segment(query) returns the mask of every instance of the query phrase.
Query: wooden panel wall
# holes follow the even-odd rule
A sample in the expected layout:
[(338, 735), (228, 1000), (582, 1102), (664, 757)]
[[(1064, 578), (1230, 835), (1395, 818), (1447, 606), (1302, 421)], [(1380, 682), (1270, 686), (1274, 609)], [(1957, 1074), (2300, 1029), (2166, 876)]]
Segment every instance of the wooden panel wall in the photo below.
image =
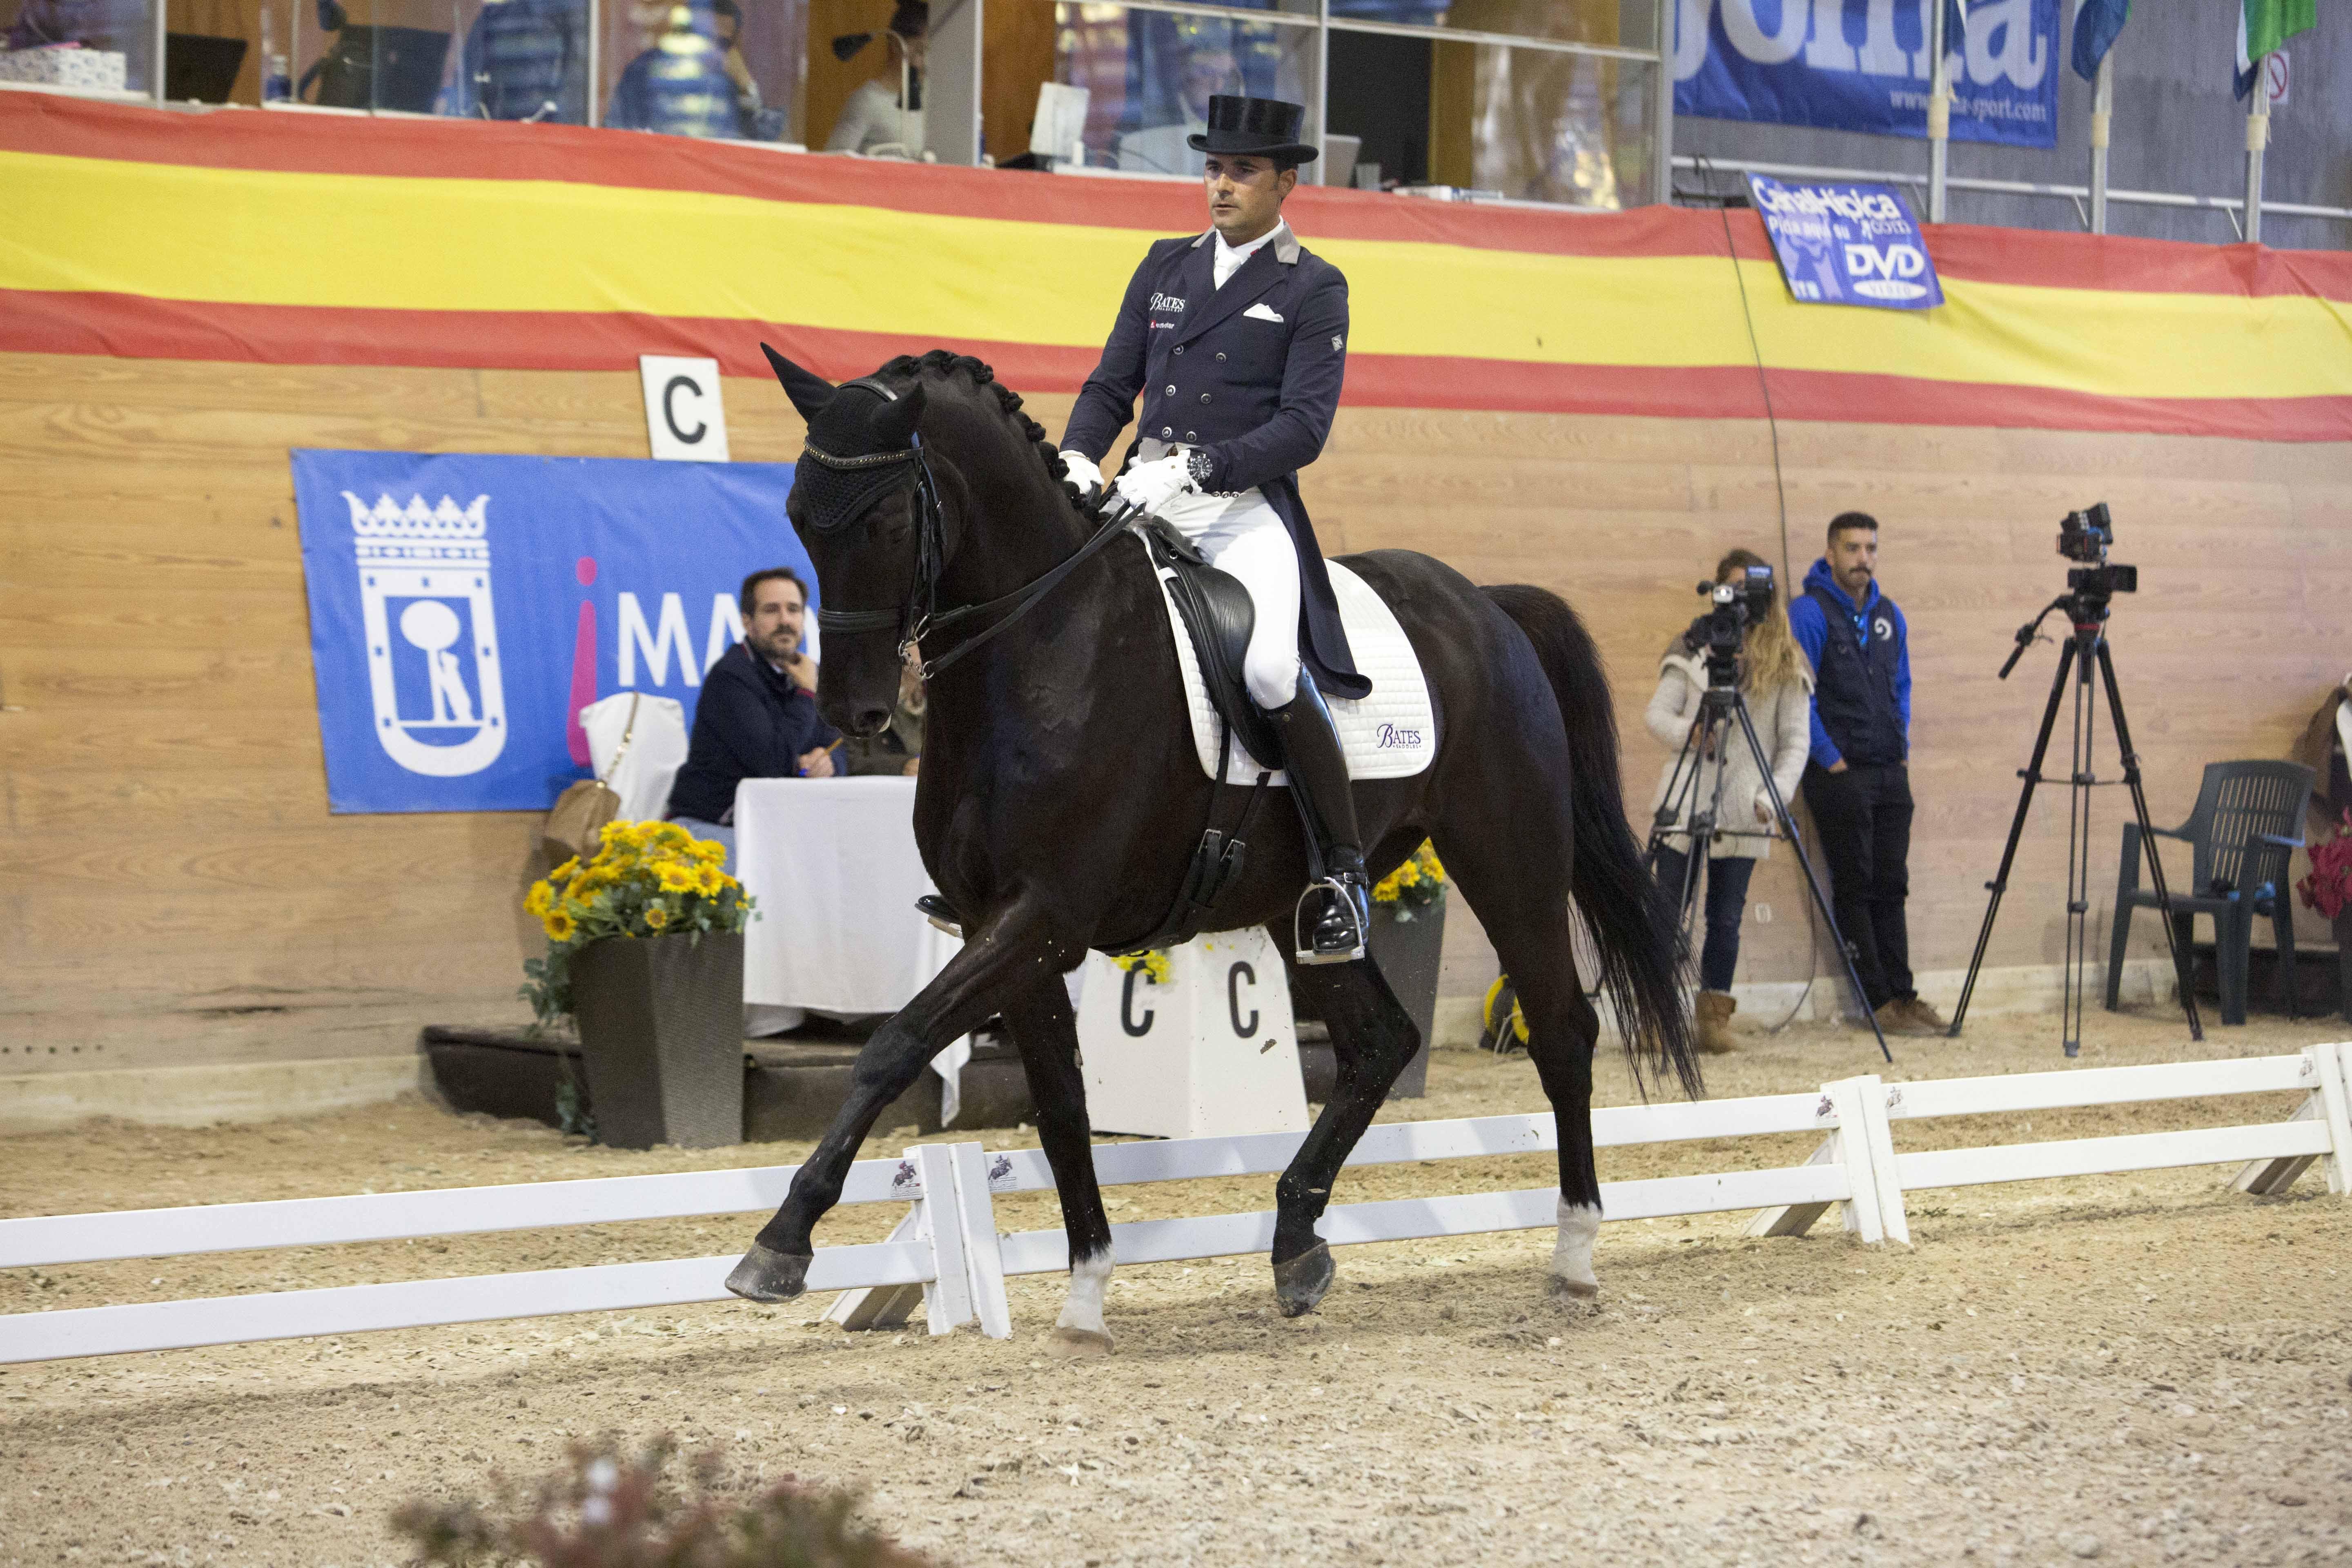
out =
[[(520, 961), (535, 946), (516, 903), (533, 866), (531, 816), (330, 816), (326, 810), (287, 449), (299, 446), (639, 456), (646, 446), (635, 375), (260, 366), (0, 355), (0, 1072), (406, 1051), (420, 1023), (516, 1019)], [(2185, 816), (2203, 761), (2280, 753), (2352, 660), (2340, 610), (2352, 594), (2352, 451), (2338, 447), (2001, 431), (1788, 425), (1780, 432), (1793, 563), (1801, 574), (1827, 515), (1858, 506), (1883, 519), (1885, 581), (1911, 616), (1917, 674), (1913, 934), (1922, 970), (1964, 964), (2054, 656), (2038, 648), (2007, 684), (1992, 679), (2014, 628), (2063, 585), (2052, 540), (2062, 510), (2106, 498), (2145, 591), (2119, 603), (2115, 646), (2160, 821)], [(1638, 724), (1662, 646), (1696, 610), (1691, 585), (1731, 543), (1780, 555), (1770, 438), (1760, 424), (1349, 409), (1306, 488), (1328, 552), (1409, 546), (1439, 554), (1480, 581), (1530, 580), (1563, 592), (1593, 625), (1612, 669), (1633, 805), (1646, 806), (1663, 756)], [(2060, 954), (2063, 797), (2038, 812), (1992, 956), (1998, 963), (2053, 963)], [(1775, 921), (1751, 926), (1743, 979), (1801, 974), (1806, 927), (1792, 868), (1783, 855), (1756, 883)], [(789, 459), (800, 430), (769, 384), (730, 383), (733, 449), (745, 459)], [(2108, 791), (2098, 816), (2094, 869), (2111, 877), (2123, 799)], [(1038, 396), (1032, 409), (1057, 433), (1069, 400)]]

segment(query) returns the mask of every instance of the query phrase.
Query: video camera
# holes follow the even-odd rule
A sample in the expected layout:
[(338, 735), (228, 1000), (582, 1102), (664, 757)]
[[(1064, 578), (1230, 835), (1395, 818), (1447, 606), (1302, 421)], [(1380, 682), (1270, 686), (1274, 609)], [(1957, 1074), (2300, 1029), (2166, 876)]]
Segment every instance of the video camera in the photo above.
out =
[(2063, 558), (2087, 564), (2068, 571), (2068, 590), (2102, 600), (2115, 593), (2137, 593), (2137, 569), (2134, 565), (2108, 563), (2107, 556), (2114, 542), (2114, 530), (2108, 506), (2104, 501), (2063, 517), (2056, 548)]
[(1735, 662), (1742, 647), (1746, 626), (1769, 610), (1774, 594), (1774, 574), (1769, 565), (1747, 566), (1728, 583), (1703, 582), (1696, 585), (1698, 594), (1711, 601), (1711, 609), (1702, 617), (1710, 673), (1727, 684), (1736, 679)]

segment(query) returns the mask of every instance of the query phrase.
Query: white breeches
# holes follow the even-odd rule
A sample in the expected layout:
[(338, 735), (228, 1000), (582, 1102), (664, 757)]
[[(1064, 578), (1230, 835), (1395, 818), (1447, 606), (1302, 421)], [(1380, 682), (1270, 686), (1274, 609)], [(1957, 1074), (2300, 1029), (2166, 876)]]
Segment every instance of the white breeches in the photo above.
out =
[(1289, 532), (1260, 490), (1254, 489), (1234, 498), (1186, 493), (1163, 505), (1158, 513), (1202, 551), (1212, 564), (1237, 578), (1246, 587), (1255, 608), (1255, 625), (1244, 659), (1244, 677), (1251, 700), (1263, 709), (1280, 708), (1296, 699), (1301, 666), (1298, 650), (1301, 593), (1298, 557)]

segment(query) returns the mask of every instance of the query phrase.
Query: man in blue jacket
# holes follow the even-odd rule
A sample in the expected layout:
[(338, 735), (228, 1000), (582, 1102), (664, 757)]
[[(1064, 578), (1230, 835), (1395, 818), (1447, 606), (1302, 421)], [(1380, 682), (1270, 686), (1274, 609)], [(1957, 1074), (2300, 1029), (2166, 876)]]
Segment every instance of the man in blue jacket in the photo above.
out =
[(1830, 868), (1837, 923), (1853, 954), (1865, 995), (1884, 1032), (1914, 1035), (1944, 1034), (1947, 1023), (1916, 991), (1908, 959), (1906, 911), (1908, 843), (1914, 809), (1906, 767), (1911, 689), (1906, 622), (1875, 581), (1879, 524), (1866, 513), (1850, 510), (1829, 523), (1826, 554), (1813, 564), (1789, 610), (1791, 629), (1816, 668), (1811, 752), (1801, 785)]
[(667, 814), (697, 836), (723, 844), (728, 853), (727, 870), (733, 875), (735, 843), (734, 805), (738, 785), (746, 778), (830, 778), (837, 773), (831, 749), (842, 739), (820, 716), (813, 692), (816, 670), (801, 647), (806, 608), (806, 588), (790, 567), (775, 567), (751, 574), (739, 591), (745, 636), (704, 675), (686, 762), (675, 776)]
[(1281, 762), (1314, 849), (1316, 887), (1300, 911), (1312, 931), (1296, 956), (1307, 964), (1360, 960), (1369, 926), (1368, 886), (1346, 764), (1322, 693), (1360, 700), (1371, 686), (1354, 668), (1324, 561), (1299, 496), (1296, 472), (1319, 456), (1340, 398), (1349, 320), (1346, 280), (1336, 268), (1305, 249), (1281, 216), (1281, 205), (1317, 149), (1299, 141), (1304, 109), (1277, 100), (1213, 96), (1205, 131), (1187, 139), (1203, 155), (1211, 228), (1200, 235), (1155, 241), (1130, 282), (1099, 365), (1077, 396), (1060, 454), (1081, 491), (1101, 488), (1100, 467), (1142, 393), (1140, 433), (1116, 483), (1117, 494), (1171, 523), (1248, 589), (1256, 615), (1243, 672), (1252, 700), (1268, 714), (1282, 742)]

